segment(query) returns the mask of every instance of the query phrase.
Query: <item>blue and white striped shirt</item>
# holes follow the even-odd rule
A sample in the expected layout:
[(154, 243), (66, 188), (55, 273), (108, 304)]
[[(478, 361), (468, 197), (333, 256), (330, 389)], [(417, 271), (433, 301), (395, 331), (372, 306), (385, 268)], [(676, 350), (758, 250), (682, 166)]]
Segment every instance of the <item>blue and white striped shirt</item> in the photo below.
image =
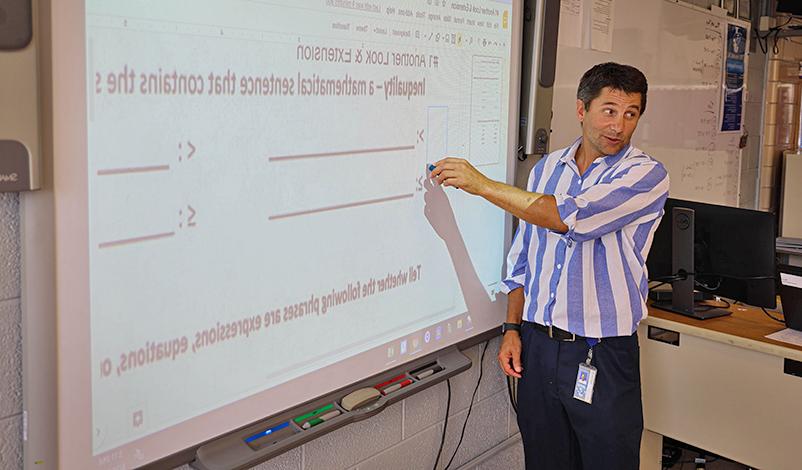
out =
[(669, 181), (667, 172), (662, 164), (630, 145), (617, 154), (596, 159), (581, 177), (574, 158), (581, 138), (570, 147), (553, 152), (538, 162), (532, 170), (527, 187), (529, 191), (555, 196), (560, 217), (569, 230), (564, 234), (526, 223), (520, 223), (507, 258), (507, 276), (503, 283), (505, 293), (524, 286), (525, 300), (523, 320), (555, 326), (579, 335), (596, 338), (630, 335), (635, 331), (640, 320), (647, 316), (648, 275), (645, 261), (656, 229), (663, 214), (663, 206), (668, 195)]

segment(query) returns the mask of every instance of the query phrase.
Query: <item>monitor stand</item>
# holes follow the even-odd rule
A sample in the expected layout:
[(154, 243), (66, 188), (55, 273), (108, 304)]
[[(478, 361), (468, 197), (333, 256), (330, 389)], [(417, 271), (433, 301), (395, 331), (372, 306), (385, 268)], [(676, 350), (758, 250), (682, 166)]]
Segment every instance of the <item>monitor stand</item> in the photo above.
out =
[(696, 310), (692, 308), (690, 312), (686, 310), (675, 307), (673, 303), (665, 302), (653, 302), (651, 305), (656, 308), (676, 313), (701, 320), (705, 320), (724, 316), (731, 315), (731, 313), (728, 309), (710, 307), (710, 308), (703, 304), (698, 307), (704, 307), (704, 310)]
[(726, 309), (703, 306), (705, 310), (696, 310), (694, 291), (695, 282), (694, 269), (695, 264), (694, 259), (694, 210), (675, 206), (672, 211), (672, 272), (677, 273), (686, 273), (685, 279), (672, 281), (672, 293), (671, 302), (656, 302), (652, 304), (654, 307), (702, 320), (730, 315), (730, 311)]

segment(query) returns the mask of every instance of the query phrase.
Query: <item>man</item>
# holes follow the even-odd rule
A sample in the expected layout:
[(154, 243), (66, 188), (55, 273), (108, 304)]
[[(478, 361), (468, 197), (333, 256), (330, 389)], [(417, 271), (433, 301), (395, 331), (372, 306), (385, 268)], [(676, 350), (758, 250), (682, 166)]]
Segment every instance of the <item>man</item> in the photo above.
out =
[(508, 275), (503, 284), (508, 296), (508, 312), (498, 359), (505, 374), (518, 378), (518, 422), (523, 441), (527, 469), (638, 469), (642, 421), (637, 324), (646, 315), (647, 277), (645, 261), (667, 197), (669, 180), (664, 166), (629, 144), (646, 104), (647, 80), (635, 67), (611, 63), (595, 65), (582, 76), (577, 92), (576, 111), (583, 135), (568, 148), (551, 153), (537, 163), (530, 174), (527, 191), (490, 180), (464, 160), (448, 157), (436, 163), (431, 175), (438, 183), (478, 195), (521, 219), (507, 259)]

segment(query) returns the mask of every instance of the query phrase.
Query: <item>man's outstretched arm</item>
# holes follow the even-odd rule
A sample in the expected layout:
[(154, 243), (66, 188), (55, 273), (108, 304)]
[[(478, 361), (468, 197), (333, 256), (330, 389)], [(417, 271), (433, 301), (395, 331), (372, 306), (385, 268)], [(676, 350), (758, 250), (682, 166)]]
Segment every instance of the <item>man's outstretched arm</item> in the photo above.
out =
[(561, 219), (559, 214), (554, 196), (531, 192), (487, 178), (464, 159), (448, 157), (435, 163), (430, 175), (441, 185), (455, 187), (471, 194), (477, 195), (526, 222), (562, 233), (568, 232), (568, 228)]

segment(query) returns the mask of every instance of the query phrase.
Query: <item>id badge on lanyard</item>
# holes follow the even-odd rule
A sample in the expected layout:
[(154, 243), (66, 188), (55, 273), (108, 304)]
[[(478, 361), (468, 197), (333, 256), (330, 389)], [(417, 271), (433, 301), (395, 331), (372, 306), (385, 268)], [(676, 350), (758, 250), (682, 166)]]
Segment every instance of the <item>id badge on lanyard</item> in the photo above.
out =
[(592, 403), (593, 392), (597, 373), (597, 369), (591, 365), (593, 354), (593, 347), (601, 341), (588, 339), (588, 343), (590, 346), (585, 362), (579, 364), (573, 397), (574, 398), (589, 404)]

